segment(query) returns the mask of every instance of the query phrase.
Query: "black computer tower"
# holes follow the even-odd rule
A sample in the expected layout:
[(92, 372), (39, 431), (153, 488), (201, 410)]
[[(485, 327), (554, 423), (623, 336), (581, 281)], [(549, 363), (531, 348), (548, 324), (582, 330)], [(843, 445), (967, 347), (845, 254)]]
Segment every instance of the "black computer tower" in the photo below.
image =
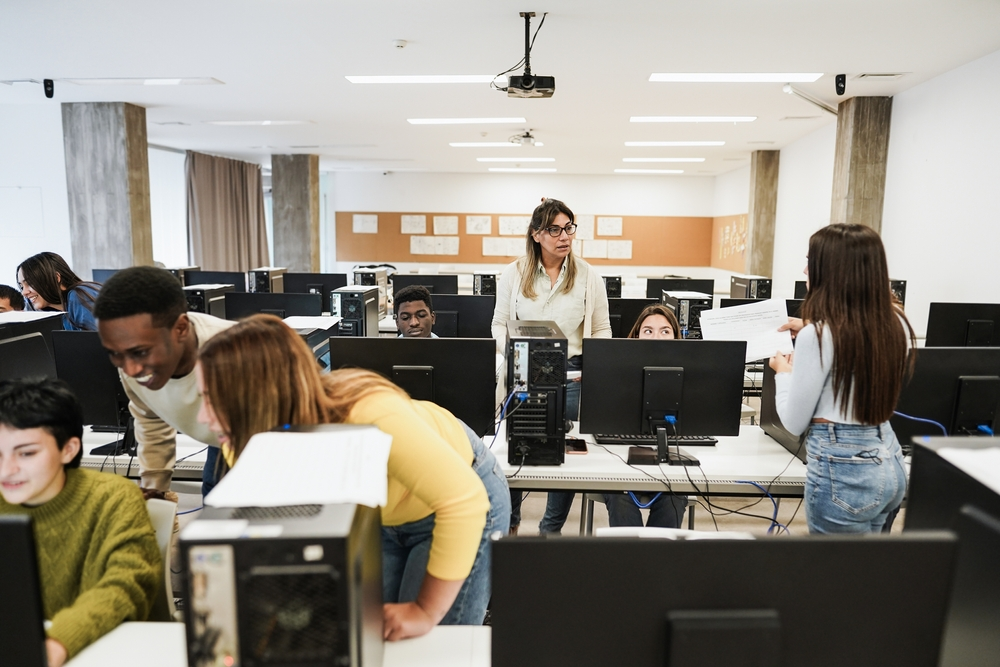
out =
[(495, 274), (476, 273), (473, 277), (473, 295), (495, 296), (497, 291), (497, 278)]
[(176, 277), (182, 286), (186, 285), (185, 273), (189, 271), (201, 271), (201, 266), (185, 266), (183, 267), (169, 267), (165, 269)]
[(183, 287), (185, 294), (189, 311), (209, 314), (219, 318), (225, 319), (226, 315), (225, 308), (225, 293), (235, 291), (235, 286), (227, 284), (202, 284)]
[(608, 298), (622, 298), (622, 280), (621, 276), (603, 276), (604, 281)]
[(772, 282), (771, 278), (757, 277), (731, 276), (730, 298), (767, 299), (771, 298), (772, 288)]
[(378, 289), (378, 294), (377, 305), (379, 318), (388, 316), (388, 281), (387, 270), (383, 268), (376, 268), (374, 269), (355, 269), (354, 274), (354, 286), (376, 286)]
[(677, 318), (681, 331), (681, 338), (701, 339), (700, 318), (701, 312), (712, 309), (713, 299), (711, 295), (698, 292), (682, 291), (669, 291), (663, 290), (661, 303), (671, 310)]
[(559, 465), (564, 462), (566, 425), (565, 417), (566, 397), (567, 343), (566, 338), (554, 321), (507, 321), (507, 389), (512, 395), (507, 408), (506, 428), (508, 447), (508, 463), (512, 465)]
[(379, 287), (373, 286), (366, 287), (354, 285), (344, 287), (331, 291), (331, 316), (341, 317), (339, 335), (344, 336), (377, 337), (379, 316), (378, 304), (379, 300)]
[(284, 275), (287, 270), (286, 268), (272, 267), (259, 267), (248, 271), (248, 291), (258, 293), (284, 293)]

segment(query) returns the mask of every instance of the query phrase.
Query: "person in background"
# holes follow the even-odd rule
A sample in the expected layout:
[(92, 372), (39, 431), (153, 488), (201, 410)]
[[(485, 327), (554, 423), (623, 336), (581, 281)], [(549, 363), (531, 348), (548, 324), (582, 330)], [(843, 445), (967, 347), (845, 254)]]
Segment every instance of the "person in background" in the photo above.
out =
[(421, 285), (411, 285), (401, 289), (394, 294), (394, 307), (398, 332), (398, 337), (419, 338), (437, 338), (438, 336), (431, 331), (436, 320), (432, 304), (431, 296), (427, 288)]
[[(61, 667), (67, 660), (123, 622), (147, 620), (158, 590), (162, 588), (163, 567), (153, 527), (141, 492), (132, 481), (117, 475), (81, 469), (83, 424), (82, 407), (66, 383), (49, 377), (0, 381), (0, 514), (18, 514), (31, 516), (36, 546), (44, 616), (52, 623), (47, 630), (46, 649), (49, 667)], [(3, 600), (2, 605), (17, 606), (21, 600)]]
[(64, 312), (64, 329), (96, 331), (96, 322), (92, 312), (100, 287), (97, 283), (85, 282), (74, 273), (60, 255), (50, 252), (42, 252), (26, 259), (17, 267), (16, 276), (17, 283), (30, 309), (36, 311), (51, 310)]
[(359, 369), (339, 369), (322, 376), (308, 347), (295, 332), (273, 315), (254, 315), (215, 337), (201, 349), (197, 369), (199, 388), (204, 400), (199, 419), (219, 435), (226, 464), (234, 467), (251, 436), (285, 424), (308, 425), (336, 423), (371, 424), (393, 437), (388, 462), (388, 502), (382, 509), (384, 638), (392, 641), (425, 634), (438, 624), (482, 625), (490, 596), (491, 540), (507, 533), (510, 511), (508, 484), (498, 463), (479, 437), (465, 424), (435, 403), (412, 400), (403, 390), (376, 373)]
[[(686, 496), (663, 492), (653, 494), (630, 492), (604, 494), (609, 517), (610, 526), (643, 526), (640, 509), (648, 508), (650, 511), (646, 526), (673, 528), (680, 528), (687, 503)], [(680, 326), (674, 313), (662, 304), (651, 304), (642, 311), (630, 331), (628, 338), (635, 339), (672, 341), (680, 338)]]
[(0, 313), (14, 311), (23, 311), (25, 308), (25, 300), (22, 294), (16, 289), (8, 285), (0, 284)]
[[(504, 354), (507, 320), (553, 320), (567, 337), (567, 372), (582, 371), (582, 342), (584, 338), (612, 338), (607, 292), (602, 277), (584, 261), (572, 254), (572, 241), (576, 231), (573, 212), (563, 202), (553, 199), (544, 199), (534, 211), (526, 235), (526, 254), (506, 267), (499, 278), (492, 329), (499, 353)], [(551, 492), (548, 496), (545, 514), (539, 526), (540, 533), (560, 533), (569, 513), (575, 493), (570, 492)], [(581, 388), (581, 377), (567, 382), (566, 401), (566, 419), (578, 420)], [(520, 520), (521, 493), (516, 491), (512, 497), (512, 533), (516, 533)]]

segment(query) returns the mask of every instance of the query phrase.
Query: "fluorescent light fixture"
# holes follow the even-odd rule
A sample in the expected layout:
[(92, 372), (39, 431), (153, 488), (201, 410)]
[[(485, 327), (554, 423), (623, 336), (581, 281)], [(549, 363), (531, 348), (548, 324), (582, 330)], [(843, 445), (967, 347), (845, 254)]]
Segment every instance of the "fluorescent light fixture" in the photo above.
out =
[(295, 125), (310, 124), (312, 121), (296, 120), (251, 120), (249, 121), (206, 121), (206, 124), (225, 126), (280, 126)]
[(548, 173), (557, 172), (556, 168), (506, 168), (492, 167), (488, 169), (489, 172), (510, 173)]
[(554, 162), (556, 158), (546, 157), (490, 157), (482, 158), (477, 158), (477, 162)]
[(820, 73), (652, 73), (649, 78), (649, 82), (740, 83), (767, 83), (814, 82), (824, 75)]
[(465, 83), (489, 83), (497, 79), (501, 80), (506, 84), (506, 77), (496, 77), (496, 75), (395, 75), (373, 76), (360, 76), (352, 75), (344, 77), (352, 83), (359, 84), (442, 84)]
[(173, 79), (161, 78), (159, 79), (147, 79), (143, 81), (143, 85), (181, 85), (182, 79), (177, 78)]
[(628, 174), (681, 174), (685, 172), (682, 170), (660, 169), (627, 169), (622, 168), (613, 170), (615, 173)]
[(420, 118), (406, 119), (410, 124), (421, 125), (472, 124), (522, 124), (526, 123), (526, 119), (522, 117), (496, 117), (492, 118)]
[(751, 116), (635, 116), (630, 118), (630, 122), (637, 123), (726, 123), (749, 122), (755, 121), (757, 117)]
[(725, 141), (626, 141), (624, 146), (631, 147), (690, 147), (713, 146), (721, 146), (725, 145)]
[(454, 142), (448, 144), (452, 147), (473, 148), (496, 147), (520, 147), (520, 144), (507, 141), (502, 141), (498, 142)]
[(191, 78), (168, 78), (164, 77), (146, 78), (79, 78), (59, 79), (60, 82), (66, 82), (78, 85), (93, 85), (97, 86), (120, 85), (145, 85), (149, 86), (160, 85), (223, 85), (222, 81), (211, 77)]
[(661, 157), (653, 157), (651, 158), (623, 158), (623, 162), (630, 163), (693, 163), (704, 162), (706, 158), (683, 158)]

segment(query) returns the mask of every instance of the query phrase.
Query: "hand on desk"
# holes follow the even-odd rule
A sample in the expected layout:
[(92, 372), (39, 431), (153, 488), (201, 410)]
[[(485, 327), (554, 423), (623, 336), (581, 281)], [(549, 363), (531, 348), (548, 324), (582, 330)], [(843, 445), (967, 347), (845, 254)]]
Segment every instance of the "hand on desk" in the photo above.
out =
[(388, 603), (383, 605), (384, 633), (384, 639), (388, 641), (395, 641), (407, 638), (421, 636), (431, 631), (436, 626), (436, 621), (422, 608), (415, 602), (407, 603)]

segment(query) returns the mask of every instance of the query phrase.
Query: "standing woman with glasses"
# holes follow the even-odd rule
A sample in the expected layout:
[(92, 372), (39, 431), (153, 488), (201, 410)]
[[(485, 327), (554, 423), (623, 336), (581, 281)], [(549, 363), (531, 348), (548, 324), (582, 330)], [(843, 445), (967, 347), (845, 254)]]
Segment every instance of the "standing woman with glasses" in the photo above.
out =
[(63, 329), (97, 331), (96, 322), (92, 312), (100, 287), (97, 283), (85, 282), (74, 273), (60, 255), (50, 252), (42, 252), (26, 259), (17, 268), (16, 277), (18, 286), (32, 311), (52, 310), (65, 312)]
[(811, 533), (880, 533), (889, 515), (901, 504), (907, 486), (901, 449), (888, 420), (894, 412), (908, 368), (908, 347), (915, 344), (913, 329), (892, 297), (884, 248), (876, 231), (860, 225), (831, 224), (811, 236), (807, 260), (808, 292), (802, 306), (803, 319), (784, 326), (797, 331), (794, 355), (775, 354), (768, 363), (776, 373), (776, 409), (784, 427), (794, 435), (807, 431), (807, 477), (805, 491), (807, 523)]
[[(526, 237), (526, 254), (505, 268), (499, 279), (492, 329), (499, 351), (503, 353), (506, 340), (506, 321), (511, 320), (553, 320), (567, 337), (568, 371), (582, 371), (582, 340), (589, 337), (612, 338), (607, 295), (603, 279), (589, 264), (572, 254), (572, 242), (577, 227), (573, 213), (562, 201), (544, 198), (541, 204), (534, 210)], [(545, 514), (539, 526), (540, 533), (560, 533), (575, 496), (572, 492), (549, 493)], [(566, 413), (568, 419), (578, 420), (581, 386), (581, 378), (567, 382)], [(521, 492), (512, 490), (511, 533), (516, 533), (520, 520)]]

